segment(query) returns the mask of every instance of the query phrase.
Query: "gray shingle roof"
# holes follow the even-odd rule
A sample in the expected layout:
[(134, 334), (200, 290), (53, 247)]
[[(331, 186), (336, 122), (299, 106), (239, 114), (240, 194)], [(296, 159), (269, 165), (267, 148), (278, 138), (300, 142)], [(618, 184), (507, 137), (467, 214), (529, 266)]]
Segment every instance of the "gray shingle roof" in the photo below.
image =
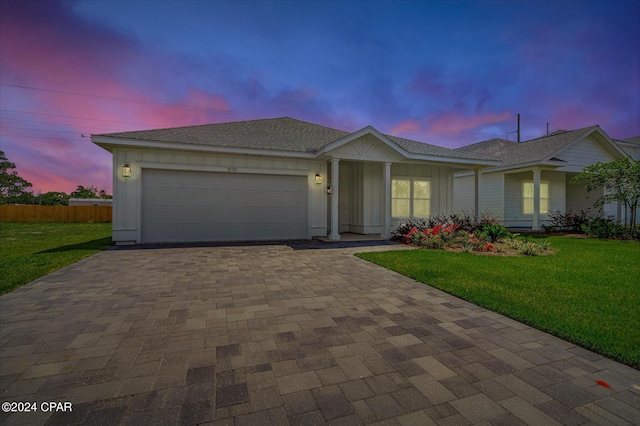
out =
[(492, 139), (456, 149), (457, 151), (473, 153), (487, 156), (502, 160), (503, 166), (547, 160), (554, 153), (575, 140), (593, 131), (599, 127), (597, 125), (569, 131), (565, 130), (559, 130), (545, 136), (520, 143), (508, 141), (503, 139)]
[(279, 118), (243, 121), (149, 130), (114, 133), (98, 135), (116, 138), (156, 141), (239, 148), (248, 148), (287, 151), (293, 151), (306, 152), (311, 149), (315, 150), (349, 134), (343, 131), (286, 117)]
[(640, 136), (635, 136), (627, 138), (623, 139), (616, 140), (619, 141), (627, 143), (636, 144), (640, 145)]
[[(278, 118), (254, 120), (160, 129), (93, 135), (114, 138), (179, 143), (235, 148), (244, 148), (299, 152), (314, 152), (327, 145), (350, 134), (348, 132), (287, 117)], [(410, 153), (453, 158), (486, 160), (491, 158), (475, 153), (459, 152), (446, 148), (392, 136), (384, 135), (392, 141)]]
[(425, 143), (402, 138), (390, 135), (384, 135), (389, 139), (410, 153), (426, 155), (440, 156), (445, 157), (470, 159), (491, 160), (495, 159), (486, 156), (474, 153), (462, 152), (438, 146)]

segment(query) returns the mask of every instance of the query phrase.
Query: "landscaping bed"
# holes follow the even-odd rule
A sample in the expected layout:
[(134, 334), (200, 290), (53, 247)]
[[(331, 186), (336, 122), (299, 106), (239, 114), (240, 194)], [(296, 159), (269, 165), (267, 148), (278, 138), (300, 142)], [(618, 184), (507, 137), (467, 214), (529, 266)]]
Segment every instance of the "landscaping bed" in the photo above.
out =
[(396, 226), (392, 231), (392, 239), (401, 241), (407, 244), (429, 249), (443, 249), (447, 251), (505, 256), (528, 256), (549, 255), (555, 252), (548, 240), (539, 240), (532, 241), (529, 237), (510, 232), (494, 218), (488, 215), (483, 215), (480, 219), (462, 215), (451, 214), (422, 219), (408, 219)]

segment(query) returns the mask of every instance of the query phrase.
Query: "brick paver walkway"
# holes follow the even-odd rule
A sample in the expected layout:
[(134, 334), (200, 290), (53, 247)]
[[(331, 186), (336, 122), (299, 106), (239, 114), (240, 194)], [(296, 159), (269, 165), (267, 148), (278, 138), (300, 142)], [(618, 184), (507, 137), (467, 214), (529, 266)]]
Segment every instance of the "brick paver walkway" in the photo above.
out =
[[(196, 424), (253, 425), (375, 424), (510, 424), (640, 424), (640, 372), (607, 359), (350, 255), (355, 251), (389, 249), (378, 247), (320, 250), (296, 250), (284, 245), (239, 247), (199, 247), (106, 251), (45, 277), (0, 298), (0, 402), (13, 401), (37, 402), (37, 413), (0, 414), (1, 424)], [(48, 401), (71, 401), (73, 412), (43, 412), (40, 403)]]

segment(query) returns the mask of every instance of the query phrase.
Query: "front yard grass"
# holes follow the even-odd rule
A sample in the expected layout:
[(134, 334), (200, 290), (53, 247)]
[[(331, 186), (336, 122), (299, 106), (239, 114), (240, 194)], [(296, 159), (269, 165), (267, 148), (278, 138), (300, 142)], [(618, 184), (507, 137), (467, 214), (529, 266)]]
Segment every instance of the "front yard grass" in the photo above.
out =
[(0, 294), (6, 293), (18, 287), (65, 266), (103, 250), (111, 246), (111, 223), (0, 223)]
[(454, 253), (441, 250), (416, 250), (362, 253), (357, 256), (442, 290), (488, 309), (495, 311), (636, 368), (640, 368), (640, 242), (628, 241), (557, 237), (547, 238), (558, 251), (555, 255), (536, 257), (518, 257), (486, 256), (464, 253)]

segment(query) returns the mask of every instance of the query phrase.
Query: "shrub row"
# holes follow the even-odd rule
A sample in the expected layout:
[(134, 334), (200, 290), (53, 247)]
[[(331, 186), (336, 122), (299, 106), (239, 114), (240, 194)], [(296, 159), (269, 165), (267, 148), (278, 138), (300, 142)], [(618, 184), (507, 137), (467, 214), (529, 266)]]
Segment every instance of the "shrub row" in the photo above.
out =
[(465, 252), (488, 252), (518, 254), (533, 256), (550, 252), (550, 247), (546, 240), (541, 243), (534, 243), (516, 234), (509, 233), (503, 225), (497, 223), (497, 219), (487, 214), (478, 219), (463, 215), (441, 215), (423, 219), (409, 219), (396, 226), (393, 231), (393, 238), (415, 246), (433, 249), (441, 249), (448, 248)]
[(543, 226), (546, 231), (559, 231), (585, 233), (587, 236), (597, 238), (631, 238), (640, 239), (640, 226), (635, 229), (630, 229), (619, 223), (612, 218), (604, 218), (593, 215), (588, 211), (581, 210), (577, 212), (569, 210), (567, 212), (557, 211), (553, 211), (548, 214), (550, 225)]

